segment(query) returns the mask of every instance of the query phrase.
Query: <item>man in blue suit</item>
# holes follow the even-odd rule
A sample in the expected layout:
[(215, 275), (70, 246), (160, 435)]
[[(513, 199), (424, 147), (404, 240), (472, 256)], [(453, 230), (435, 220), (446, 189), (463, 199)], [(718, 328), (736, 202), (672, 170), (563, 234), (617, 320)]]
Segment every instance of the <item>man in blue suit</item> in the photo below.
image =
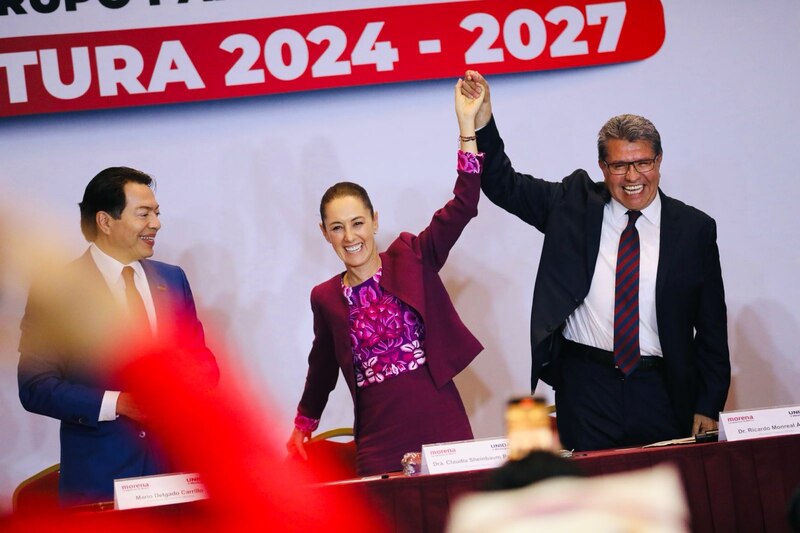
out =
[(168, 458), (148, 428), (146, 414), (140, 409), (135, 396), (123, 389), (121, 347), (113, 344), (123, 337), (132, 342), (163, 338), (178, 331), (185, 342), (180, 348), (189, 358), (200, 388), (214, 387), (220, 376), (214, 355), (205, 346), (203, 328), (197, 317), (189, 283), (182, 268), (150, 260), (160, 226), (159, 207), (152, 188), (153, 179), (143, 172), (122, 166), (102, 170), (87, 186), (80, 207), (82, 233), (91, 244), (85, 254), (55, 275), (39, 281), (31, 289), (21, 328), (18, 378), (20, 399), (26, 410), (61, 420), (61, 451), (60, 494), (63, 504), (79, 504), (113, 500), (113, 479), (170, 472)]
[(550, 182), (514, 171), (492, 115), (488, 84), (479, 73), (467, 70), (464, 87), (470, 95), (487, 92), (476, 121), (478, 149), (486, 154), (481, 188), (490, 200), (545, 234), (534, 291), (531, 321), (532, 391), (540, 378), (555, 388), (559, 434), (566, 449), (589, 450), (637, 445), (692, 435), (718, 428), (716, 419), (726, 400), (730, 382), (726, 308), (714, 219), (704, 213), (664, 194), (658, 187), (663, 154), (659, 132), (647, 118), (624, 114), (610, 119), (598, 134), (598, 163), (605, 180), (595, 183), (584, 170), (577, 170), (559, 182)]

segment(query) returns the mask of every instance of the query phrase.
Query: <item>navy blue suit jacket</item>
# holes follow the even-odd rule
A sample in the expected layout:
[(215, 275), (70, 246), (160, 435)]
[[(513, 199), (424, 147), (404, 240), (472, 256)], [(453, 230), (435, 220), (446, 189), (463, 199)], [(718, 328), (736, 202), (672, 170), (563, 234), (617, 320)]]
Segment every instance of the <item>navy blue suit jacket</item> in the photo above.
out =
[[(19, 396), (26, 410), (60, 420), (61, 462), (60, 493), (63, 503), (74, 504), (112, 500), (114, 479), (162, 473), (170, 470), (165, 454), (145, 426), (123, 416), (113, 421), (97, 422), (105, 390), (123, 390), (116, 374), (113, 354), (89, 353), (78, 338), (64, 330), (75, 328), (88, 332), (97, 327), (81, 307), (87, 305), (86, 288), (99, 300), (97, 307), (108, 310), (116, 305), (104, 279), (88, 252), (66, 267), (64, 281), (58, 280), (58, 297), (52, 298), (53, 293), (44, 294), (43, 282), (32, 286), (21, 327), (20, 356), (18, 371)], [(215, 383), (219, 376), (215, 357), (205, 346), (203, 327), (197, 318), (193, 297), (185, 274), (181, 268), (152, 260), (142, 260), (155, 307), (160, 332), (176, 327), (187, 333), (201, 373)], [(81, 324), (69, 323), (73, 316), (81, 317)], [(83, 280), (72, 289), (69, 280)], [(53, 287), (53, 280), (44, 281)]]
[[(584, 170), (578, 170), (560, 182), (550, 182), (515, 172), (505, 150), (493, 117), (489, 124), (478, 132), (478, 148), (487, 154), (481, 188), (491, 201), (535, 227), (544, 234), (544, 242), (534, 289), (531, 322), (532, 365), (531, 387), (534, 391), (540, 378), (556, 388), (563, 377), (558, 369), (561, 334), (566, 320), (588, 294), (599, 250), (604, 206), (611, 198), (604, 182), (593, 182)], [(659, 258), (656, 283), (656, 308), (658, 331), (664, 357), (665, 378), (672, 405), (682, 432), (687, 435), (691, 432), (693, 414), (698, 413), (716, 419), (726, 401), (730, 380), (726, 308), (714, 219), (704, 213), (658, 191), (662, 201), (662, 215)]]

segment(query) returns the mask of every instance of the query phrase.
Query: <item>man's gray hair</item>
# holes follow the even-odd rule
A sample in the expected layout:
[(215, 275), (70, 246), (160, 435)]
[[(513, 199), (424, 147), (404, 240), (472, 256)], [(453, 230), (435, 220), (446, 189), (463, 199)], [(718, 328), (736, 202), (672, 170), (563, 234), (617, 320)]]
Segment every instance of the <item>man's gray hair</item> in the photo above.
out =
[(612, 139), (624, 140), (630, 142), (644, 141), (650, 143), (653, 149), (655, 157), (659, 156), (662, 152), (661, 138), (659, 133), (651, 121), (644, 117), (631, 114), (622, 114), (614, 117), (608, 120), (604, 126), (599, 130), (597, 143), (599, 160), (605, 161), (608, 155), (607, 146), (607, 142)]

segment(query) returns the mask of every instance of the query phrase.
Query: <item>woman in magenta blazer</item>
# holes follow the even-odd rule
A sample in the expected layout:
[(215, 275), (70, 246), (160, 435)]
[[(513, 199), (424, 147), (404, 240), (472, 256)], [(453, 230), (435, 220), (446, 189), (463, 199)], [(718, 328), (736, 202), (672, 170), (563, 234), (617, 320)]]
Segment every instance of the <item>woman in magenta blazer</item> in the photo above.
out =
[(460, 320), (438, 273), (469, 220), (477, 215), (482, 164), (475, 140), (474, 117), (483, 99), (472, 100), (460, 94), (461, 79), (454, 91), (461, 143), (453, 199), (435, 213), (428, 227), (418, 235), (404, 232), (382, 254), (376, 250), (374, 236), (378, 229), (378, 217), (364, 188), (350, 182), (335, 183), (324, 195), (320, 207), (322, 233), (344, 264), (346, 270), (312, 289), (311, 298), (315, 336), (309, 358), (309, 368), (294, 427), (287, 445), (288, 450), (305, 458), (303, 444), (314, 431), (341, 370), (354, 401), (358, 473), (364, 475), (400, 470), (403, 453), (419, 451), (422, 444), (472, 439), (472, 432), (464, 406), (452, 380), (483, 348)]

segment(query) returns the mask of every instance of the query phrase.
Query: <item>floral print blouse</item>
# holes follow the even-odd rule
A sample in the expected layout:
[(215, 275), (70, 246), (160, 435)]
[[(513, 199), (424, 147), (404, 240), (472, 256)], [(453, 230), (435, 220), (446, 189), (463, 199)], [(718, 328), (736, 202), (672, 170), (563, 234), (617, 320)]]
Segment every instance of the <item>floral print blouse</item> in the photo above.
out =
[(343, 293), (348, 302), (349, 308), (350, 332), (356, 381), (356, 385), (360, 388), (375, 384), (409, 371), (415, 370), (425, 363), (424, 338), (424, 325), (417, 311), (381, 287), (379, 283), (383, 269), (379, 269), (374, 276), (355, 287), (342, 286)]

